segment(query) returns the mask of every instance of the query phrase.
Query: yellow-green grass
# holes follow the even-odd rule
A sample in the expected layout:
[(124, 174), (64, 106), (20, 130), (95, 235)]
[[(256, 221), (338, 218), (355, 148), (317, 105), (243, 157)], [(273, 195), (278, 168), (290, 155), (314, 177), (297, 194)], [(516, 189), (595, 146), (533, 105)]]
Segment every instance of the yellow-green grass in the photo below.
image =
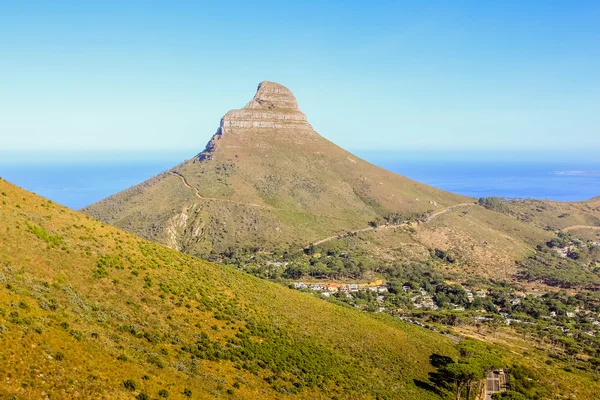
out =
[(533, 225), (524, 223), (513, 217), (477, 206), (463, 209), (457, 208), (428, 223), (416, 226), (416, 234), (417, 240), (430, 248), (437, 248), (451, 252), (458, 261), (457, 265), (461, 272), (474, 276), (487, 277), (506, 280), (514, 278), (517, 271), (515, 261), (523, 260), (534, 252), (535, 245), (551, 238), (552, 234)]
[(433, 353), (455, 355), (452, 343), (441, 335), (386, 317), (375, 317), (325, 302), (314, 297), (266, 282), (231, 269), (204, 262), (108, 226), (22, 190), (4, 181), (0, 181), (0, 354), (0, 398), (41, 398), (44, 392), (50, 398), (130, 398), (145, 392), (151, 399), (168, 393), (169, 398), (186, 398), (183, 391), (190, 390), (195, 398), (358, 398), (422, 399), (435, 398), (435, 393), (417, 387), (414, 380), (426, 381), (431, 368), (427, 358)]
[(516, 261), (521, 261), (534, 253), (536, 245), (552, 238), (554, 234), (527, 223), (520, 221), (514, 217), (473, 205), (454, 209), (427, 222), (416, 223), (395, 227), (382, 226), (372, 231), (362, 232), (354, 236), (330, 241), (324, 248), (336, 247), (343, 251), (350, 249), (359, 249), (364, 254), (369, 254), (378, 262), (389, 262), (395, 264), (413, 261), (424, 262), (431, 260), (431, 254), (434, 249), (440, 249), (450, 253), (456, 262), (442, 266), (445, 270), (458, 278), (465, 279), (474, 277), (513, 280), (517, 272)]
[(595, 198), (587, 201), (575, 202), (561, 202), (542, 200), (524, 200), (512, 201), (507, 204), (509, 209), (516, 217), (529, 222), (541, 228), (556, 230), (561, 230), (573, 226), (589, 226), (600, 227), (600, 200)]

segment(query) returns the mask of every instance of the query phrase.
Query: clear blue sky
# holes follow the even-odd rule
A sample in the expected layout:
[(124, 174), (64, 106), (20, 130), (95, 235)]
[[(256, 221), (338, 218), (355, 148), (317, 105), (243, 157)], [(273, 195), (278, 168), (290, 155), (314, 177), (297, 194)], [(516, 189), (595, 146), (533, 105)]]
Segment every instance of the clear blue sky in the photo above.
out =
[(84, 2), (1, 2), (0, 8), (0, 151), (38, 150), (190, 152), (190, 156), (201, 150), (217, 128), (222, 115), (230, 109), (242, 107), (253, 95), (258, 81), (273, 80), (290, 87), (317, 132), (350, 150), (528, 150), (598, 153), (600, 145), (600, 2), (596, 1), (412, 1), (359, 1), (249, 2), (245, 1), (197, 2)]

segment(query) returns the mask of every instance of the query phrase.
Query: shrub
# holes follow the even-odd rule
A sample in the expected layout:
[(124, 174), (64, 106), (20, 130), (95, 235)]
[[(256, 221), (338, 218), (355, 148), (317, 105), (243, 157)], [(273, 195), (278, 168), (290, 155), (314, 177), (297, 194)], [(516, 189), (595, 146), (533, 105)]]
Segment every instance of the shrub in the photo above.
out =
[(64, 360), (64, 354), (60, 352), (56, 352), (54, 355), (54, 359), (58, 361), (60, 361)]
[(147, 359), (147, 361), (151, 364), (153, 364), (159, 368), (164, 368), (164, 365), (162, 361), (157, 354), (150, 354)]
[(131, 379), (126, 379), (128, 380), (123, 381), (123, 385), (127, 390), (134, 391), (137, 389), (137, 383), (135, 380)]
[(169, 392), (167, 390), (163, 389), (161, 389), (158, 393), (159, 397), (164, 398), (170, 397), (169, 396)]
[(190, 397), (191, 399), (192, 395), (192, 391), (190, 389), (186, 388), (185, 388), (183, 392), (183, 393), (186, 397)]
[(63, 242), (63, 238), (61, 236), (49, 234), (43, 227), (29, 223), (26, 224), (30, 232), (32, 232), (38, 239), (42, 240), (47, 243), (49, 247), (56, 247), (60, 246)]
[(526, 400), (526, 397), (522, 394), (518, 392), (509, 390), (505, 392), (493, 394), (492, 397), (493, 400)]
[(504, 213), (508, 213), (509, 212), (508, 208), (505, 203), (506, 199), (499, 197), (488, 197), (486, 198), (481, 198), (478, 200), (478, 204), (486, 208), (486, 209)]
[(98, 266), (93, 272), (93, 276), (96, 278), (103, 278), (108, 276), (108, 273), (104, 267)]
[(84, 336), (82, 332), (81, 331), (73, 330), (69, 332), (76, 340), (80, 341), (82, 340)]
[(150, 288), (153, 284), (153, 282), (150, 276), (146, 275), (144, 278), (144, 288)]

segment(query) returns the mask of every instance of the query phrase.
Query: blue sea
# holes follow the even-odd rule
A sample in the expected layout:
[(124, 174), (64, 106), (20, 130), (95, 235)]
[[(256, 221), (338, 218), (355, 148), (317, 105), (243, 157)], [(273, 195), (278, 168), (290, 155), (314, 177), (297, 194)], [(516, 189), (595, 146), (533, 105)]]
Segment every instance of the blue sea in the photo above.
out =
[[(571, 201), (585, 200), (600, 195), (600, 160), (573, 161), (561, 160), (534, 160), (530, 157), (499, 158), (489, 156), (471, 157), (456, 155), (452, 157), (431, 154), (366, 152), (356, 151), (358, 155), (377, 165), (421, 182), (446, 190), (474, 197), (500, 196), (511, 198), (532, 198)], [(111, 159), (95, 159), (83, 157), (73, 160), (51, 157), (46, 159), (26, 160), (15, 157), (0, 158), (0, 177), (33, 192), (74, 209), (79, 209), (136, 184), (174, 166), (193, 155), (177, 153), (172, 155), (128, 157), (124, 155)]]

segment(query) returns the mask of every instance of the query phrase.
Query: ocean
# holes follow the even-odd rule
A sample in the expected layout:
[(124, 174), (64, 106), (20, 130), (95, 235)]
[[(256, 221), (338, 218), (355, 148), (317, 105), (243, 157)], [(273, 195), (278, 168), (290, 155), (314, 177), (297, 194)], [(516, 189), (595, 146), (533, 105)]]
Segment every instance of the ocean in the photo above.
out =
[(401, 161), (375, 160), (374, 163), (389, 170), (438, 188), (476, 198), (494, 196), (510, 198), (530, 198), (563, 201), (577, 201), (586, 200), (600, 195), (600, 163), (529, 161), (514, 162), (484, 161), (456, 161), (422, 162), (414, 160)]
[[(600, 161), (565, 161), (531, 160), (526, 157), (517, 157), (509, 161), (491, 157), (440, 157), (434, 154), (419, 156), (414, 154), (366, 152), (357, 151), (358, 155), (377, 165), (421, 182), (446, 190), (477, 198), (491, 196), (514, 198), (533, 198), (563, 201), (578, 201), (600, 196)], [(33, 162), (29, 161), (0, 159), (0, 177), (8, 181), (73, 209), (79, 209), (132, 186), (176, 165), (186, 158), (179, 154), (169, 157), (135, 157), (131, 159), (127, 157), (105, 161), (80, 159), (75, 162), (57, 159)]]

